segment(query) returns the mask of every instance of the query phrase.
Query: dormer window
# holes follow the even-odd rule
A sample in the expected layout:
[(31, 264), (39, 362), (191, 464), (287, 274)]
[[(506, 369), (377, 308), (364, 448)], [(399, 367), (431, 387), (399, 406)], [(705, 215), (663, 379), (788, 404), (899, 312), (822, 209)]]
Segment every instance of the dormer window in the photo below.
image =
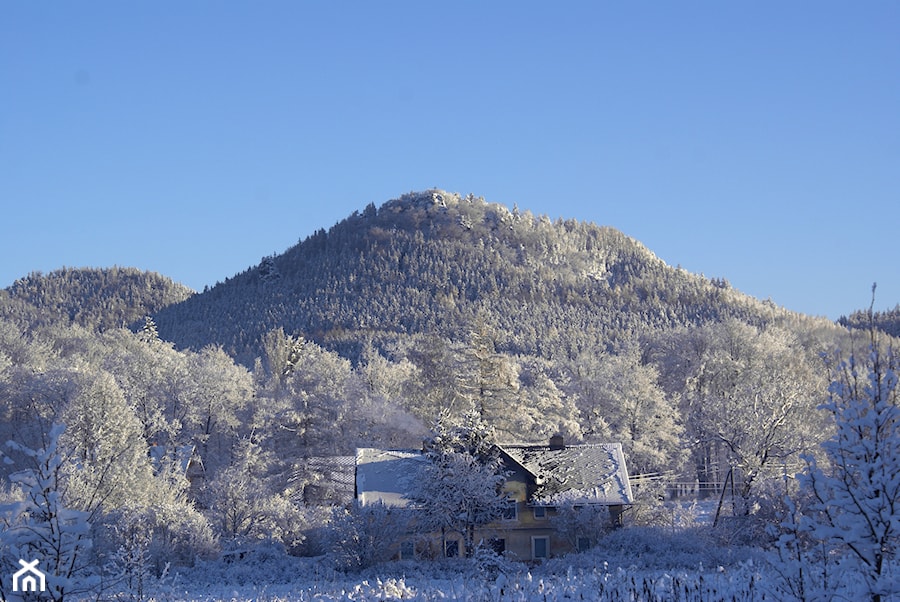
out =
[(518, 518), (517, 513), (517, 503), (515, 499), (509, 499), (506, 506), (503, 511), (502, 518), (504, 520), (515, 520)]

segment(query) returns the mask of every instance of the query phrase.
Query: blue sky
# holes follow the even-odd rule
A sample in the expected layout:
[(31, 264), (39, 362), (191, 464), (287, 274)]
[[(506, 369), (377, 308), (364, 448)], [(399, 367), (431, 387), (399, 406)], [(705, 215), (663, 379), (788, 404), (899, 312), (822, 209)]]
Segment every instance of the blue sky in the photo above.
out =
[(899, 303), (897, 216), (900, 185), (900, 2), (842, 2), (280, 2), (264, 2), (6, 2), (0, 11), (0, 288), (31, 272), (83, 266), (132, 266), (161, 273), (198, 290), (222, 280), (374, 201), (376, 205), (409, 191), (437, 187), (548, 215), (611, 225), (639, 240), (670, 264), (729, 280), (737, 289), (801, 312), (833, 318), (868, 305), (871, 283), (878, 281), (878, 309)]

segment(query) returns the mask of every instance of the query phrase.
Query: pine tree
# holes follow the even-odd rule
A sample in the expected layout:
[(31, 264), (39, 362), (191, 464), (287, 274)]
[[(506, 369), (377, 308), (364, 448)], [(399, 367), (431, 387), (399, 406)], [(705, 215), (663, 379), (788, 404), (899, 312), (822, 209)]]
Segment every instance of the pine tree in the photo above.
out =
[(159, 342), (160, 339), (157, 327), (151, 316), (145, 316), (144, 320), (144, 324), (138, 334), (139, 338), (143, 341), (150, 343)]

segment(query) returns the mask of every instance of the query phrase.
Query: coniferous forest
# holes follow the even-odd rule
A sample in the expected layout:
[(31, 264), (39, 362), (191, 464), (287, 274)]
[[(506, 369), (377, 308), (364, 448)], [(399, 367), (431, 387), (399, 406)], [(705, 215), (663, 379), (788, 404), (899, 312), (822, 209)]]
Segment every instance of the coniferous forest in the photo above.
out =
[[(708, 491), (717, 515), (716, 545), (749, 547), (781, 557), (783, 590), (800, 599), (827, 582), (797, 568), (839, 561), (811, 556), (823, 541), (839, 551), (861, 547), (830, 531), (829, 499), (852, 506), (836, 477), (841, 449), (862, 446), (841, 423), (853, 401), (880, 398), (884, 424), (864, 428), (896, 430), (892, 342), (899, 333), (896, 313), (858, 312), (838, 322), (797, 314), (734, 290), (724, 277), (708, 278), (665, 264), (646, 247), (612, 228), (571, 220), (558, 220), (452, 193), (432, 189), (366, 208), (202, 292), (193, 292), (164, 276), (121, 267), (72, 269), (25, 276), (0, 293), (0, 441), (12, 442), (1, 450), (3, 547), (11, 553), (37, 544), (28, 537), (53, 522), (66, 546), (54, 548), (64, 572), (56, 599), (96, 592), (102, 578), (139, 598), (174, 567), (190, 567), (269, 546), (290, 558), (324, 558), (346, 543), (348, 502), (335, 484), (336, 463), (323, 459), (350, 456), (357, 447), (419, 448), (438, 418), (454, 423), (474, 411), (500, 443), (543, 443), (556, 433), (573, 442), (622, 442), (637, 497), (625, 529), (687, 528), (704, 522), (700, 508), (672, 504), (677, 490)], [(846, 559), (867, 566), (892, 566), (897, 533), (885, 528), (882, 556)], [(892, 594), (880, 568), (858, 577), (874, 595)], [(864, 387), (867, 374), (877, 375), (886, 388)], [(48, 515), (44, 491), (58, 491)], [(728, 487), (727, 504), (716, 498)]]

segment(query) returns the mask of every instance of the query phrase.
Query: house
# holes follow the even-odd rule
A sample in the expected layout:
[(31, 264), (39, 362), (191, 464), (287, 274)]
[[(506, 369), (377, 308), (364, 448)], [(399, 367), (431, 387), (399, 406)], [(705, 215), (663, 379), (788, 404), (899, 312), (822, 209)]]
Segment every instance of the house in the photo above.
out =
[[(553, 437), (548, 445), (498, 445), (497, 449), (507, 476), (504, 488), (509, 498), (509, 507), (503, 518), (478, 529), (477, 538), (489, 544), (498, 552), (508, 552), (523, 560), (539, 560), (586, 548), (593, 544), (602, 529), (621, 524), (623, 511), (634, 502), (621, 443), (566, 445), (561, 437)], [(410, 491), (421, 466), (428, 461), (420, 451), (363, 448), (356, 451), (356, 499), (362, 505), (380, 502), (393, 507), (408, 507)], [(415, 542), (411, 534), (401, 534), (399, 541), (391, 543), (398, 549), (397, 555), (404, 558), (414, 554), (424, 546), (434, 549), (434, 541)], [(587, 521), (569, 521), (569, 529), (564, 528), (563, 514), (592, 509), (601, 509), (605, 524)], [(463, 551), (461, 538), (451, 534), (445, 555), (457, 555)]]

